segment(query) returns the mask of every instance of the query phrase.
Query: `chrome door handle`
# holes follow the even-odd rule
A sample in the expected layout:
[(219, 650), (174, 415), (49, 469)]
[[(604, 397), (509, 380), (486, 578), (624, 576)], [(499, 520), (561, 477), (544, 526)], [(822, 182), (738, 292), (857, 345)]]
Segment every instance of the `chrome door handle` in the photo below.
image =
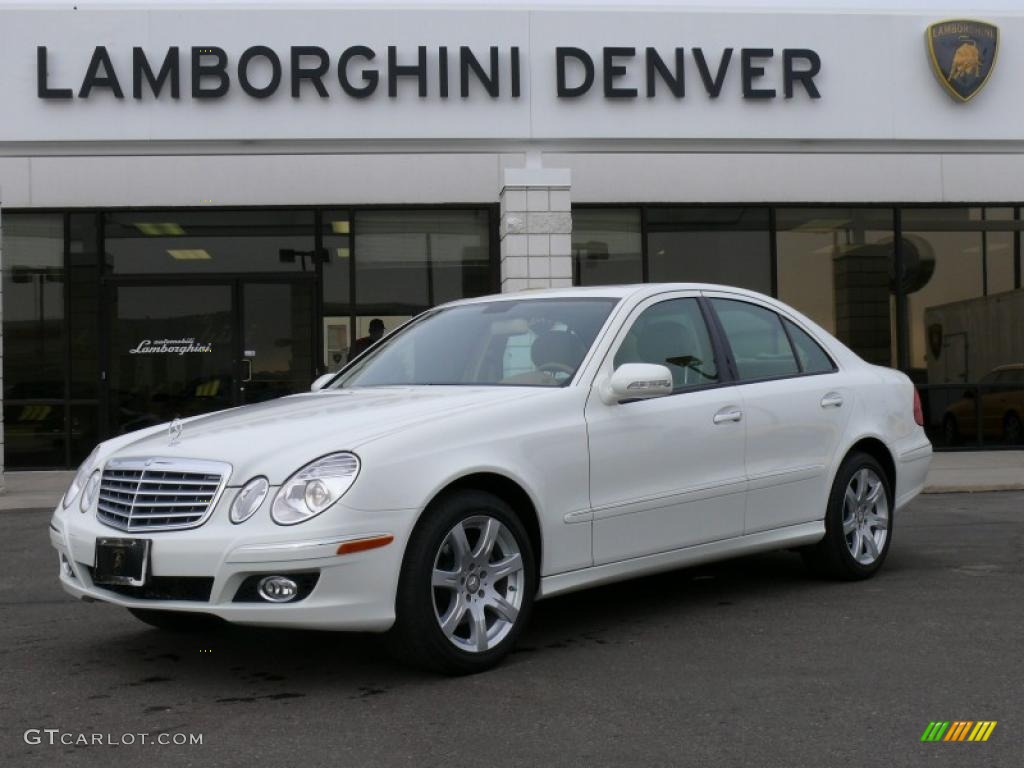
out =
[(820, 402), (822, 408), (836, 407), (837, 408), (842, 406), (844, 401), (842, 396), (834, 391), (825, 395)]
[(724, 408), (715, 414), (713, 418), (713, 424), (719, 424), (729, 422), (739, 422), (742, 418), (742, 411), (737, 408)]

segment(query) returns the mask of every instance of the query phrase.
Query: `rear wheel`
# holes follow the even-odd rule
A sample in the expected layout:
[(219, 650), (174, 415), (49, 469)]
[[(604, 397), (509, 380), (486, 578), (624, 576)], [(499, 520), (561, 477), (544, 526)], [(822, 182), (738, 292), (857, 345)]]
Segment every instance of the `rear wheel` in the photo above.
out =
[(215, 628), (222, 623), (217, 617), (205, 614), (161, 610), (128, 608), (129, 612), (139, 620), (156, 628), (169, 632), (182, 633), (207, 631)]
[(803, 551), (805, 561), (814, 572), (833, 578), (851, 580), (868, 578), (880, 569), (891, 545), (892, 525), (893, 493), (890, 480), (877, 460), (868, 454), (856, 452), (847, 457), (837, 473), (829, 499), (825, 520), (826, 533), (823, 541)]
[(1006, 444), (1011, 445), (1021, 445), (1024, 441), (1024, 424), (1022, 424), (1021, 418), (1015, 413), (1010, 413), (1005, 416), (1003, 424), (1003, 434)]
[(947, 414), (943, 420), (943, 431), (944, 443), (948, 446), (953, 446), (958, 444), (960, 440), (959, 428), (955, 417), (951, 414)]
[(446, 497), (427, 511), (411, 537), (401, 575), (396, 605), (396, 623), (390, 634), (394, 651), (404, 660), (448, 674), (469, 674), (487, 669), (498, 663), (512, 648), (528, 618), (536, 588), (536, 573), (531, 542), (520, 520), (503, 500), (481, 491), (461, 491)]

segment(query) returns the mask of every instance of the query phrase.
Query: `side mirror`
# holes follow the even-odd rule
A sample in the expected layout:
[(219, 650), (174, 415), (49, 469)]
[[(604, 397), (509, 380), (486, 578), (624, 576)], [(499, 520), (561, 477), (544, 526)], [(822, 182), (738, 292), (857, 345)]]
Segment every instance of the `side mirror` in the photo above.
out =
[(668, 395), (673, 392), (673, 378), (668, 368), (663, 365), (643, 363), (628, 363), (622, 365), (614, 371), (604, 388), (603, 398), (608, 405), (626, 400), (647, 399)]
[(336, 376), (336, 373), (327, 373), (318, 377), (312, 384), (309, 391), (319, 391), (331, 380)]

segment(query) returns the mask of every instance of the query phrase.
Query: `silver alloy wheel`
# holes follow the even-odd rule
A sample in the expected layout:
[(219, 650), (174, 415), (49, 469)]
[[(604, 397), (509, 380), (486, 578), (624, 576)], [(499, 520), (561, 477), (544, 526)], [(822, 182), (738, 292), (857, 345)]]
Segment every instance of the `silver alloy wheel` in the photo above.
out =
[(483, 652), (495, 647), (505, 638), (515, 625), (522, 605), (525, 588), (525, 573), (520, 548), (510, 530), (501, 522), (490, 516), (480, 515), (468, 518), (456, 524), (444, 538), (435, 557), (432, 575), (432, 597), (435, 616), (445, 637), (459, 649), (470, 652)]
[(855, 560), (862, 565), (870, 565), (876, 561), (883, 550), (888, 535), (889, 519), (889, 503), (883, 481), (873, 469), (863, 466), (853, 475), (846, 489), (843, 508), (843, 530), (847, 545)]

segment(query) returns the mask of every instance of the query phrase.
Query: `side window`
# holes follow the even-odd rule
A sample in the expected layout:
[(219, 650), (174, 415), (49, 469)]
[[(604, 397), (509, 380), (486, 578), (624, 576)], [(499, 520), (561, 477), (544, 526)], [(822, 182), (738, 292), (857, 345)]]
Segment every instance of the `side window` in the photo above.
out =
[(712, 299), (711, 302), (721, 323), (735, 359), (740, 380), (746, 381), (772, 378), (797, 374), (800, 370), (779, 316), (771, 311), (756, 305), (736, 300)]
[(832, 372), (836, 369), (831, 359), (818, 343), (811, 338), (806, 332), (787, 319), (782, 319), (796, 352), (802, 372), (811, 374)]
[(614, 368), (626, 363), (653, 363), (667, 366), (672, 373), (674, 389), (678, 391), (717, 382), (719, 375), (709, 334), (696, 298), (665, 300), (643, 311), (628, 331), (614, 357)]

